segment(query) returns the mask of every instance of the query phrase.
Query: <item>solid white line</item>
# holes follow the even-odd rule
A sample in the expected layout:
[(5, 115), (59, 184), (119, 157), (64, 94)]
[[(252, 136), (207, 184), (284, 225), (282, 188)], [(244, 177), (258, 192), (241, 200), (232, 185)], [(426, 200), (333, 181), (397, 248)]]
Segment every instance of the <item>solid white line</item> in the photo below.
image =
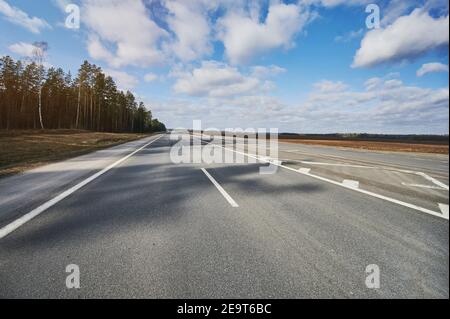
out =
[(160, 139), (164, 135), (161, 135), (128, 155), (118, 160), (112, 164), (79, 183), (71, 188), (67, 190), (50, 200), (14, 221), (0, 229), (0, 239), (1, 239), (31, 220), (36, 217), (49, 208), (53, 206), (75, 192), (94, 180), (104, 174), (108, 171), (120, 164), (135, 154), (156, 141)]
[(342, 167), (361, 168), (370, 168), (372, 169), (376, 167), (368, 166), (356, 165), (348, 164), (330, 163), (319, 162), (303, 161), (299, 161), (300, 163), (309, 165), (313, 165), (332, 166)]
[(205, 168), (200, 169), (203, 171), (203, 172), (209, 179), (219, 191), (230, 204), (233, 207), (239, 207), (239, 206), (233, 199), (222, 187), (207, 171)]
[(402, 182), (402, 185), (407, 186), (423, 188), (433, 189), (440, 190), (445, 190), (444, 188), (436, 186), (426, 185), (418, 184), (408, 183)]
[(268, 160), (264, 160), (252, 155), (245, 153), (240, 152), (230, 149), (224, 147), (219, 145), (211, 144), (215, 146), (222, 148), (231, 152), (239, 153), (245, 156), (251, 157), (282, 168), (301, 174), (323, 181), (354, 191), (387, 201), (393, 203), (416, 210), (421, 212), (448, 220), (449, 216), (441, 212), (437, 212), (429, 209), (405, 202), (389, 197), (368, 191), (358, 188), (349, 187), (341, 183), (322, 177), (301, 171), (284, 165), (273, 163)]

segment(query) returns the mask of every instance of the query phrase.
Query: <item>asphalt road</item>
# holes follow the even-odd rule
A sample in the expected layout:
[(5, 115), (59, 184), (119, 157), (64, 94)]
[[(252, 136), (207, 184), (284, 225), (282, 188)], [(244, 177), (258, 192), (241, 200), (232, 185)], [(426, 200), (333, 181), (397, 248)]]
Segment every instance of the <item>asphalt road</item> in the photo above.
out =
[[(0, 297), (9, 298), (316, 298), (449, 298), (449, 220), (330, 183), (328, 179), (337, 181), (343, 169), (357, 168), (337, 165), (338, 170), (321, 171), (314, 163), (307, 166), (304, 162), (339, 164), (365, 161), (367, 166), (380, 162), (380, 166), (398, 169), (403, 166), (423, 171), (444, 183), (448, 177), (448, 163), (445, 158), (421, 155), (371, 153), (295, 145), (281, 146), (280, 159), (287, 161), (273, 175), (260, 175), (261, 163), (224, 164), (174, 164), (170, 156), (172, 142), (166, 134), (148, 146), (154, 137), (51, 165), (20, 175), (0, 180), (0, 231), (55, 197), (84, 181), (97, 172), (143, 146), (147, 146), (57, 202), (0, 239)], [(437, 199), (448, 204), (448, 191), (419, 187), (423, 193), (419, 202), (431, 209)], [(80, 269), (80, 289), (67, 289), (65, 267), (75, 263)], [(371, 264), (378, 265), (381, 277), (379, 289), (366, 288), (366, 267)], [(389, 189), (391, 195), (403, 200), (412, 199), (400, 191)], [(362, 171), (348, 170), (345, 176), (366, 177)], [(296, 173), (296, 169), (310, 167), (313, 176)], [(361, 183), (361, 188), (374, 186), (369, 184)]]

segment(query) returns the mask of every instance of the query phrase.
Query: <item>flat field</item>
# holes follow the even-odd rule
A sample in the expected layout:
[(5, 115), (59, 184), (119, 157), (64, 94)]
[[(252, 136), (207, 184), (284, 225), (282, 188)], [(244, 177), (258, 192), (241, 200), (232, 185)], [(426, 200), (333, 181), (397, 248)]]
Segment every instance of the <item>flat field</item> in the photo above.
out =
[(438, 144), (416, 143), (393, 142), (389, 141), (374, 141), (352, 140), (343, 140), (299, 139), (294, 139), (290, 138), (286, 139), (280, 138), (279, 142), (284, 142), (297, 144), (318, 145), (340, 147), (361, 149), (377, 151), (411, 152), (445, 154), (449, 154), (449, 144)]
[(0, 177), (21, 172), (34, 167), (76, 156), (104, 148), (116, 145), (148, 136), (144, 134), (126, 133), (111, 133), (95, 132), (80, 130), (0, 130)]

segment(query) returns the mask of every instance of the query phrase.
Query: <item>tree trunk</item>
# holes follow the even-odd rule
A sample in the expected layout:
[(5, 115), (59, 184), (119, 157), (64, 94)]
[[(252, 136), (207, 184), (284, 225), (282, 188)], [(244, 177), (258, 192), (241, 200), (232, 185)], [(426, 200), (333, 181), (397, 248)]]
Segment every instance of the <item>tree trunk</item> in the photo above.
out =
[(79, 122), (80, 108), (81, 92), (81, 85), (79, 86), (78, 95), (77, 111), (76, 116), (76, 125), (75, 125), (78, 130)]
[(39, 112), (39, 118), (41, 129), (44, 129), (44, 126), (42, 116), (42, 89), (40, 86), (38, 96), (39, 101), (38, 104), (39, 104), (38, 108)]

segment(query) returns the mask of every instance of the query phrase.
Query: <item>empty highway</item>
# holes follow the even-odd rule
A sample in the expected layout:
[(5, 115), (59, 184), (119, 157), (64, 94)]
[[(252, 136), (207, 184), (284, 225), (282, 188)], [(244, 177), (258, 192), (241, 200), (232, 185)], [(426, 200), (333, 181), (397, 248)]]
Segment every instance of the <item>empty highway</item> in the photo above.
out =
[[(173, 163), (170, 154), (174, 143), (166, 133), (46, 166), (0, 180), (0, 297), (5, 298), (449, 298), (448, 156), (371, 152), (280, 143), (278, 158), (238, 164)], [(66, 267), (70, 264), (78, 265), (80, 270), (80, 289), (66, 288)], [(375, 289), (366, 287), (367, 265), (378, 265), (380, 272), (380, 287)], [(260, 167), (276, 163), (276, 174), (260, 174)], [(245, 143), (238, 143), (235, 150), (230, 152), (245, 152)], [(199, 147), (203, 148), (215, 142), (204, 140)]]

